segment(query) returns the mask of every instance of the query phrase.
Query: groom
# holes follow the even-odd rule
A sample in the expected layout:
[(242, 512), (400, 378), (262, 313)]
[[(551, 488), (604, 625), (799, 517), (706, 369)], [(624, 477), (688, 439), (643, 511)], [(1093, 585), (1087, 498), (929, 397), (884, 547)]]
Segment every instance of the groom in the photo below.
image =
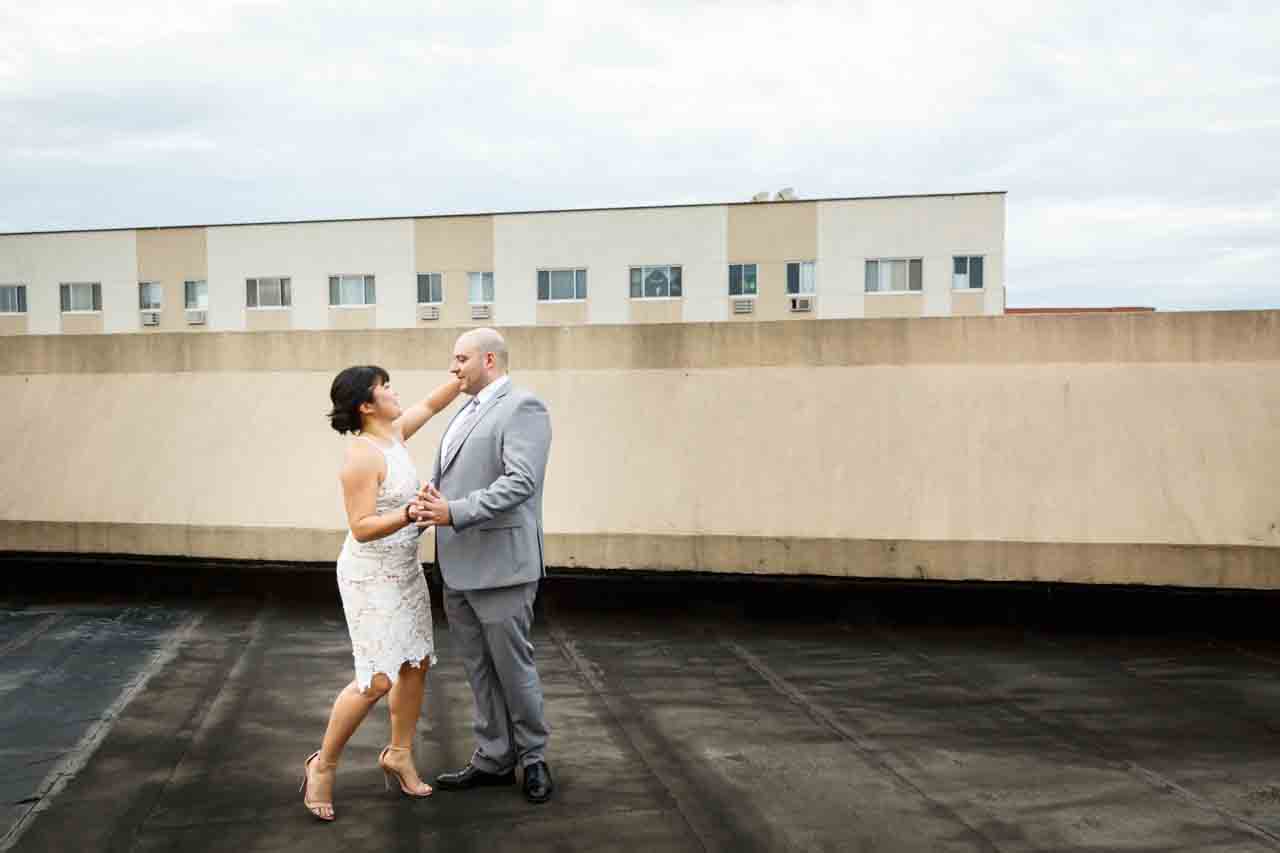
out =
[(515, 783), (515, 766), (522, 767), (524, 796), (532, 803), (544, 803), (552, 797), (553, 782), (543, 754), (548, 735), (543, 709), (543, 695), (530, 638), (534, 602), (544, 570), (542, 520), (543, 481), (551, 440), (551, 426), (546, 406), (528, 391), (513, 387), (507, 374), (509, 358), (506, 343), (497, 330), (481, 328), (469, 331), (456, 340), (451, 371), (459, 380), (461, 392), (473, 396), (448, 425), (434, 464), (432, 480), (420, 492), (416, 511), (419, 527), (436, 526), (437, 561), (444, 581), (444, 606), (474, 695), (476, 748), (467, 767), (438, 776), (437, 785), (446, 791)]

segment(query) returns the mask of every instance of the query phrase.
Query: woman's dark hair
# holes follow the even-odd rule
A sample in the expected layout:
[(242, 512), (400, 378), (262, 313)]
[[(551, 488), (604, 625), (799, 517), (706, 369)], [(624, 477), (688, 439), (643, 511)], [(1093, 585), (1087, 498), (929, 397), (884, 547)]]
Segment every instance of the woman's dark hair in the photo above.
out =
[(373, 398), (373, 390), (376, 386), (389, 383), (390, 377), (386, 370), (376, 365), (351, 366), (341, 371), (335, 378), (331, 386), (330, 396), (333, 407), (328, 415), (332, 428), (342, 434), (359, 431), (363, 425), (359, 407)]

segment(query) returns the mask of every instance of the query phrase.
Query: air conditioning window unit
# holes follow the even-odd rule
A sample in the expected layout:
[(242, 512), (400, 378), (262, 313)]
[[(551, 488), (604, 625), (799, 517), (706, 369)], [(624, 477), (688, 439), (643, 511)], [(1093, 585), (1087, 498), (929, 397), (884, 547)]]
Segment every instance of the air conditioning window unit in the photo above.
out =
[(144, 326), (158, 326), (160, 322), (160, 311), (141, 311), (141, 324)]
[(489, 320), (492, 316), (491, 305), (487, 304), (473, 304), (471, 307), (471, 320)]
[(417, 316), (419, 320), (432, 321), (440, 319), (440, 306), (436, 304), (423, 304), (418, 306)]
[(809, 296), (790, 296), (790, 311), (800, 313), (806, 313), (813, 311), (813, 298)]
[(186, 322), (190, 325), (204, 325), (207, 321), (207, 310), (186, 310)]
[(732, 300), (733, 314), (750, 314), (754, 312), (755, 299), (742, 298)]

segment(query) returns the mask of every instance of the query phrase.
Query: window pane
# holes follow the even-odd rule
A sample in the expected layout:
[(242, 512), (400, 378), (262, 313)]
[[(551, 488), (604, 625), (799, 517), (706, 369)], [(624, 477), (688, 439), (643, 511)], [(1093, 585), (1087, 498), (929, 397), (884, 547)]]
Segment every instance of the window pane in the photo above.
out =
[(5, 286), (0, 288), (0, 312), (7, 313), (13, 313), (19, 311), (18, 302), (18, 287)]
[(538, 286), (538, 299), (542, 301), (546, 301), (550, 299), (550, 275), (548, 271), (543, 270), (538, 272), (537, 276)]
[(729, 295), (734, 296), (742, 294), (742, 265), (729, 265)]
[(682, 296), (682, 267), (676, 266), (670, 268), (670, 288), (669, 295), (674, 298)]
[(185, 308), (191, 310), (203, 310), (207, 309), (207, 282), (203, 281), (188, 281), (184, 283), (184, 300)]
[(587, 297), (587, 271), (584, 269), (575, 270), (575, 295), (577, 299), (585, 300)]
[(140, 308), (146, 310), (159, 310), (162, 306), (162, 295), (160, 283), (144, 283), (139, 285), (139, 294)]
[(91, 310), (100, 311), (102, 307), (101, 294), (101, 286), (99, 282), (88, 285), (90, 293), (91, 301)]
[(494, 276), (493, 272), (486, 272), (482, 274), (483, 296), (485, 302), (494, 302)]
[(664, 267), (654, 268), (645, 267), (644, 272), (644, 297), (649, 298), (659, 298), (669, 296), (669, 269)]
[(744, 295), (755, 295), (757, 292), (757, 266), (754, 264), (743, 265), (743, 287), (742, 291)]
[(376, 305), (376, 287), (375, 276), (365, 276), (365, 305)]
[(258, 305), (264, 307), (277, 307), (281, 305), (281, 295), (280, 280), (276, 278), (263, 278), (258, 280)]
[(967, 275), (968, 271), (968, 258), (957, 256), (953, 258), (954, 267), (952, 275)]
[(417, 303), (428, 303), (432, 301), (430, 291), (430, 274), (417, 274)]
[(257, 298), (257, 283), (256, 279), (246, 279), (246, 307), (257, 307), (258, 303)]
[(877, 261), (867, 261), (865, 265), (865, 292), (879, 292), (879, 269)]
[(575, 298), (574, 270), (554, 270), (550, 272), (551, 288), (551, 300), (570, 300)]
[(907, 265), (905, 260), (894, 260), (887, 262), (890, 270), (890, 285), (889, 289), (896, 292), (907, 290)]
[(70, 308), (74, 311), (89, 311), (94, 310), (93, 293), (93, 287), (89, 284), (70, 284), (71, 300)]
[(922, 291), (922, 259), (913, 259), (909, 261), (909, 289), (912, 291)]
[(787, 294), (795, 294), (799, 293), (800, 274), (798, 263), (787, 263)]
[(365, 282), (363, 276), (342, 276), (340, 283), (340, 304), (347, 305), (365, 305)]
[(643, 270), (640, 268), (630, 268), (630, 294), (631, 298), (641, 298), (643, 295)]
[(281, 306), (291, 306), (291, 280), (286, 277), (279, 279), (281, 298)]
[(815, 262), (804, 262), (800, 264), (800, 293), (815, 293)]
[(984, 259), (981, 257), (972, 257), (969, 262), (970, 269), (969, 284), (970, 288), (980, 289), (984, 287), (983, 270), (983, 263)]

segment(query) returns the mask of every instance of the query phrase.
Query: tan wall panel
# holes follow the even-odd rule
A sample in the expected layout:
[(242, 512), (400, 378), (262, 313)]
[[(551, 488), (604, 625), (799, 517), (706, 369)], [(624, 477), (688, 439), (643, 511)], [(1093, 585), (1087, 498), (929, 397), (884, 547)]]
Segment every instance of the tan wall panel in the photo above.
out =
[(817, 204), (810, 202), (787, 202), (728, 206), (728, 263), (751, 263), (813, 260), (817, 258)]
[(630, 303), (630, 322), (639, 323), (678, 323), (682, 319), (684, 303), (679, 299), (653, 300), (640, 300), (632, 299)]
[(143, 327), (148, 331), (203, 331), (207, 326), (190, 326), (185, 322), (184, 282), (188, 280), (208, 280), (207, 230), (203, 228), (169, 229), (142, 229), (137, 232), (136, 247), (139, 282), (156, 281), (163, 285), (163, 308), (159, 327)]
[[(551, 568), (674, 572), (701, 571), (778, 576), (826, 576), (915, 580), (1096, 583), (1274, 590), (1280, 584), (1280, 548), (1257, 547), (1001, 542), (933, 542), (894, 540), (788, 539), (742, 536), (548, 533), (545, 556)], [(16, 552), (180, 556), (252, 561), (333, 563), (346, 533), (340, 530), (269, 527), (210, 527), (187, 525), (0, 521), (1, 549)], [(421, 544), (419, 557), (430, 561), (434, 552), (428, 533)]]
[(350, 330), (367, 329), (373, 329), (376, 324), (376, 307), (371, 305), (366, 307), (347, 307), (341, 308), (329, 307), (329, 328)]
[(587, 322), (588, 312), (586, 302), (539, 302), (536, 307), (536, 322), (540, 325), (579, 325)]
[(477, 271), (490, 271), (493, 267), (493, 218), (489, 216), (471, 217), (447, 217), (414, 220), (416, 272), (437, 272), (451, 269)]
[[(984, 314), (985, 300), (986, 296), (984, 291), (953, 291), (951, 297), (952, 307), (951, 316), (975, 316)], [(875, 299), (868, 299), (869, 303)]]
[(0, 335), (18, 335), (27, 333), (28, 329), (28, 319), (26, 314), (0, 314)]
[(92, 314), (74, 314), (62, 313), (61, 318), (61, 329), (64, 334), (101, 334), (104, 330), (104, 321), (102, 313)]
[(882, 293), (868, 294), (865, 301), (865, 315), (869, 318), (921, 317), (924, 312), (925, 298), (922, 293)]
[[(472, 322), (470, 312), (468, 272), (494, 272), (494, 235), (493, 216), (451, 217), (435, 219), (418, 219), (414, 221), (415, 247), (415, 273), (443, 273), (443, 302), (439, 321), (419, 321), (418, 326), (470, 326), (479, 324)], [(500, 288), (504, 283), (494, 285)]]
[[(602, 324), (551, 329), (523, 326), (503, 330), (523, 370), (614, 370), (781, 366), (822, 367), (879, 365), (980, 364), (1029, 365), (1063, 363), (1110, 364), (1190, 363), (1205, 364), (1280, 360), (1280, 311), (1235, 311), (867, 320), (819, 320), (811, 324), (779, 323), (687, 323), (628, 327)], [(352, 363), (420, 364), (425, 352), (439, 364), (447, 363), (457, 331), (450, 328), (367, 331), (308, 330), (252, 335), (221, 331), (203, 335), (127, 335), (70, 339), (55, 334), (0, 337), (0, 374), (146, 373), (296, 370), (301, 366), (334, 372)]]
[(276, 331), (287, 330), (291, 328), (292, 319), (290, 310), (275, 310), (245, 309), (246, 329), (250, 331)]
[(441, 309), (441, 324), (455, 327), (475, 325), (471, 318), (471, 311), (468, 272), (486, 272), (489, 267), (476, 267), (471, 269), (458, 268), (445, 273), (442, 284), (444, 299)]

